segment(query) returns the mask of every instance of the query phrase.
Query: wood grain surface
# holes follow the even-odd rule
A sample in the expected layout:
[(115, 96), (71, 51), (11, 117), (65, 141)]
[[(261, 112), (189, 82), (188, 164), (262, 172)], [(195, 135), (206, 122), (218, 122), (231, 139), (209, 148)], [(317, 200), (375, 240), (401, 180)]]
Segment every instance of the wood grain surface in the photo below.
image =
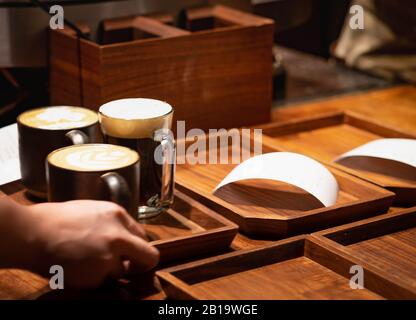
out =
[[(166, 295), (153, 275), (147, 275), (118, 282), (119, 283), (108, 285), (106, 284), (94, 290), (71, 290), (67, 289), (56, 292), (51, 292), (49, 286), (48, 280), (27, 271), (5, 269), (0, 271), (0, 299), (17, 299), (32, 300), (36, 299), (53, 300), (81, 299), (85, 300), (102, 298), (107, 299), (134, 300), (140, 299), (147, 300), (155, 300), (166, 299)], [(232, 243), (231, 248), (234, 251), (259, 247), (272, 241), (263, 240), (253, 240), (241, 234), (237, 234)], [(202, 257), (196, 255), (193, 260), (197, 260)], [(212, 254), (208, 256), (214, 256), (217, 254)]]
[[(103, 103), (120, 98), (141, 97), (155, 98), (169, 102), (175, 109), (175, 120), (185, 120), (188, 128), (199, 128), (203, 129), (240, 126), (266, 122), (270, 120), (272, 100), (272, 52), (274, 24), (272, 20), (258, 17), (221, 6), (216, 6), (209, 11), (215, 20), (228, 21), (228, 26), (211, 25), (204, 29), (191, 32), (166, 25), (156, 18), (142, 17), (131, 19), (124, 23), (118, 21), (105, 23), (104, 29), (112, 33), (104, 37), (104, 41), (115, 42), (118, 35), (121, 39), (115, 43), (101, 45), (85, 40), (78, 41), (74, 35), (59, 31), (52, 31), (50, 37), (50, 86), (52, 104), (81, 105), (97, 110)], [(194, 23), (199, 19), (195, 18), (190, 22)]]
[(336, 248), (352, 255), (363, 262), (381, 271), (387, 272), (390, 278), (395, 279), (396, 281), (405, 283), (416, 298), (416, 207), (414, 207), (384, 216), (377, 217), (330, 229), (312, 235), (315, 237), (330, 240), (331, 245)]
[[(176, 252), (184, 250), (189, 260), (196, 260), (206, 256), (210, 256), (233, 250), (237, 250), (258, 247), (270, 241), (253, 240), (239, 234), (234, 239), (229, 250), (225, 245), (222, 249), (217, 246), (230, 241), (235, 233), (235, 227), (228, 228), (230, 222), (222, 223), (223, 219), (215, 214), (213, 219), (203, 213), (208, 209), (195, 202), (189, 209), (189, 204), (181, 202), (176, 204), (176, 211), (187, 212), (195, 217), (198, 223), (187, 220), (181, 219), (185, 224), (178, 223), (159, 228), (155, 225), (144, 226), (153, 238), (168, 239), (170, 235), (183, 236), (178, 243), (182, 242), (184, 246), (177, 247), (174, 242), (172, 248), (167, 241), (164, 249), (163, 240), (159, 241), (159, 249), (164, 250), (169, 261), (169, 251)], [(0, 270), (0, 299), (74, 299), (95, 299), (100, 298), (109, 299), (164, 299), (165, 296), (157, 282), (154, 281), (153, 275), (147, 275), (120, 282), (116, 284), (106, 285), (91, 291), (64, 290), (55, 292), (50, 291), (48, 280), (24, 270), (6, 270)], [(201, 232), (201, 225), (216, 232), (215, 226), (225, 225), (220, 232), (223, 236), (212, 242), (213, 237), (208, 234), (208, 238), (202, 237), (200, 239), (204, 246), (211, 246), (216, 249), (209, 254), (201, 252), (192, 247), (192, 243), (199, 243), (192, 240), (190, 246), (186, 247), (187, 238), (198, 237)], [(0, 198), (7, 196), (20, 203), (26, 205), (32, 205), (36, 200), (28, 198), (22, 185), (17, 181), (0, 187)], [(164, 219), (170, 220), (181, 215), (176, 212), (173, 217), (167, 215)], [(194, 255), (189, 256), (190, 251), (198, 252)], [(178, 263), (187, 261), (182, 259)], [(174, 258), (179, 259), (175, 254)]]
[[(238, 232), (238, 227), (234, 224), (181, 192), (176, 191), (174, 205), (165, 213), (154, 219), (140, 222), (150, 241), (160, 252), (160, 267), (174, 263), (197, 259), (234, 250), (230, 245)], [(25, 271), (17, 270), (0, 270), (0, 299), (32, 299), (50, 295), (48, 281), (38, 276)], [(19, 181), (0, 186), (0, 199), (6, 196), (23, 205), (30, 205), (40, 201), (29, 196)], [(143, 287), (149, 289), (151, 294), (144, 292), (151, 297), (154, 292), (159, 293), (150, 277), (145, 279), (148, 283)], [(249, 246), (251, 241), (247, 239), (242, 241), (242, 246)], [(103, 291), (97, 291), (97, 296), (107, 292), (108, 288)], [(128, 296), (135, 295), (134, 291), (128, 290)], [(117, 293), (115, 297), (121, 298)]]
[(414, 294), (403, 281), (397, 283), (385, 272), (374, 270), (371, 266), (363, 265), (366, 280), (364, 289), (356, 290), (350, 287), (350, 267), (356, 264), (356, 258), (352, 255), (336, 250), (320, 239), (310, 237), (298, 236), (256, 249), (241, 251), (166, 269), (156, 272), (168, 297), (184, 299), (372, 299), (395, 298), (415, 298)]
[[(341, 97), (337, 97), (324, 101), (311, 102), (291, 108), (278, 109), (273, 112), (273, 121), (284, 121), (319, 113), (337, 110), (347, 110), (352, 109), (362, 114), (370, 116), (378, 121), (415, 134), (416, 132), (415, 114), (416, 88), (411, 86), (403, 86), (385, 90), (380, 90)], [(165, 299), (166, 297), (157, 281), (152, 277), (134, 279), (111, 286), (105, 285), (93, 291), (72, 291), (67, 289), (62, 292), (49, 292), (48, 280), (21, 270), (0, 270), (0, 299), (66, 299), (70, 298), (85, 299), (109, 298), (116, 299)], [(239, 233), (232, 243), (231, 248), (236, 251), (249, 250), (272, 244), (272, 241), (264, 240), (256, 240)], [(13, 183), (2, 187), (0, 191), (0, 196), (9, 196), (21, 203), (32, 203), (26, 198), (21, 186)], [(330, 270), (327, 266), (334, 266), (332, 262), (334, 257), (330, 255), (321, 255), (318, 265)], [(388, 214), (379, 216), (384, 218), (398, 212), (403, 209), (391, 207)], [(75, 59), (70, 50), (63, 50), (64, 58)], [(217, 267), (209, 270), (221, 272), (225, 269), (225, 265), (219, 263)], [(392, 293), (398, 292), (403, 294), (402, 288), (387, 286)], [(384, 227), (372, 228), (381, 232), (388, 229), (385, 223)], [(405, 228), (399, 232), (399, 238), (404, 239), (400, 232), (406, 232)], [(409, 237), (405, 236), (405, 243), (409, 245)], [(343, 271), (350, 270), (335, 271), (335, 277)], [(328, 241), (335, 242), (330, 239), (324, 239), (326, 246)], [(69, 64), (64, 64), (66, 68), (72, 69)], [(342, 247), (349, 248), (343, 244), (335, 243)], [(371, 282), (374, 276), (365, 280)], [(308, 294), (313, 296), (313, 288)], [(331, 285), (324, 289), (331, 290)], [(275, 289), (274, 294), (280, 294)], [(331, 229), (336, 231), (338, 227)], [(302, 291), (306, 291), (302, 285)], [(325, 259), (330, 261), (326, 264)], [(404, 294), (409, 291), (404, 290)], [(370, 233), (367, 229), (366, 233)]]
[(274, 109), (272, 113), (272, 122), (283, 122), (327, 112), (350, 110), (373, 119), (385, 125), (408, 132), (413, 135), (416, 135), (416, 86), (412, 85), (403, 85), (387, 89), (383, 89), (354, 93), (343, 96), (337, 96), (323, 100), (310, 101), (305, 103), (297, 104), (293, 104), (288, 107)]
[[(178, 260), (187, 259), (227, 250), (238, 231), (238, 226), (183, 193), (176, 191), (173, 205), (166, 213), (162, 214), (154, 219), (139, 221), (139, 222), (149, 238), (150, 243), (160, 250), (160, 261), (162, 264)], [(10, 184), (0, 187), (2, 193), (8, 195), (14, 200), (22, 204), (29, 205), (35, 203), (36, 200), (29, 197), (20, 182), (15, 182)]]
[(374, 158), (370, 160), (366, 158), (348, 158), (336, 163), (333, 161), (344, 153), (373, 140), (385, 138), (404, 138), (415, 139), (416, 136), (401, 129), (383, 124), (378, 121), (354, 112), (335, 112), (320, 114), (292, 120), (284, 123), (273, 123), (262, 126), (264, 136), (263, 141), (266, 145), (288, 151), (301, 153), (376, 184), (389, 189), (396, 193), (396, 205), (411, 206), (416, 204), (416, 171), (412, 167), (391, 162), (386, 160)]
[[(198, 150), (198, 155), (201, 160), (206, 159), (206, 164), (199, 163), (195, 164), (188, 162), (177, 166), (176, 180), (178, 189), (182, 190), (239, 225), (241, 232), (253, 237), (263, 237), (280, 238), (326, 228), (332, 225), (340, 224), (382, 213), (387, 211), (393, 200), (393, 194), (383, 189), (347, 174), (335, 168), (328, 168), (337, 180), (340, 188), (336, 204), (326, 208), (321, 205), (318, 200), (301, 189), (288, 184), (265, 180), (251, 180), (230, 184), (213, 193), (214, 189), (221, 181), (237, 164), (209, 164), (209, 143), (210, 137), (202, 138), (198, 140), (204, 142), (207, 151)], [(226, 154), (232, 154), (232, 138), (225, 147), (218, 144), (218, 160), (222, 151)], [(264, 144), (262, 152), (266, 153), (281, 150)], [(252, 148), (248, 150), (240, 150), (241, 155), (252, 152)], [(215, 137), (221, 137), (226, 133), (220, 133)], [(193, 143), (189, 141), (185, 144)]]

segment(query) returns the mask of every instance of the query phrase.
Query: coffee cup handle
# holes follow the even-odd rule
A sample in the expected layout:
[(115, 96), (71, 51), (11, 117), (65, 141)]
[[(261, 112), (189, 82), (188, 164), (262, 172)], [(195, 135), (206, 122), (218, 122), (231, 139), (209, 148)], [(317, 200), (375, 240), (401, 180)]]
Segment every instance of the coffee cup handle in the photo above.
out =
[(108, 188), (110, 196), (110, 200), (118, 204), (123, 207), (128, 211), (130, 210), (130, 205), (129, 205), (131, 197), (131, 193), (128, 185), (125, 179), (119, 174), (115, 172), (110, 172), (102, 175), (101, 178), (104, 182)]
[(71, 143), (74, 145), (83, 144), (89, 143), (89, 137), (83, 132), (79, 130), (71, 130), (65, 134), (66, 137), (69, 141)]
[(154, 135), (154, 141), (160, 142), (160, 148), (162, 163), (160, 163), (162, 166), (161, 189), (159, 202), (162, 206), (167, 207), (173, 203), (174, 197), (175, 176), (176, 160), (176, 145), (175, 141), (171, 132), (167, 132), (163, 130), (157, 130)]

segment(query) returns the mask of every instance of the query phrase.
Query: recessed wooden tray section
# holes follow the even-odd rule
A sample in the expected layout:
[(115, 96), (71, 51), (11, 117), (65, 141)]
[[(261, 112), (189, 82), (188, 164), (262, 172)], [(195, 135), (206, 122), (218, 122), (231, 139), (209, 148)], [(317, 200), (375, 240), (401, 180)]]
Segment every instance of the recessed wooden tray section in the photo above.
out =
[(375, 273), (370, 269), (364, 268), (365, 280), (364, 289), (351, 289), (350, 284), (350, 267), (357, 264), (353, 257), (342, 252), (334, 251), (324, 243), (302, 236), (298, 236), (293, 238), (279, 241), (261, 248), (236, 252), (158, 271), (157, 275), (164, 291), (169, 298), (182, 299), (237, 299), (340, 299), (397, 299), (409, 297), (409, 292), (383, 274)]
[(262, 127), (264, 135), (263, 142), (271, 147), (275, 147), (281, 150), (297, 152), (314, 158), (325, 163), (393, 191), (396, 195), (395, 204), (399, 206), (411, 206), (416, 204), (416, 178), (415, 171), (404, 167), (394, 172), (386, 174), (386, 166), (389, 162), (373, 159), (369, 162), (364, 161), (349, 163), (334, 163), (333, 160), (344, 153), (373, 140), (384, 138), (406, 138), (415, 139), (416, 137), (399, 129), (386, 126), (373, 120), (351, 112), (335, 112), (287, 122), (280, 124), (267, 124)]
[(314, 237), (321, 238), (330, 242), (332, 246), (338, 250), (354, 256), (358, 264), (368, 266), (381, 271), (388, 273), (389, 277), (398, 283), (402, 283), (402, 287), (407, 287), (412, 294), (407, 297), (416, 299), (416, 206), (399, 212), (381, 216), (326, 230), (313, 234)]
[[(161, 263), (168, 263), (174, 260), (178, 261), (197, 257), (216, 252), (226, 251), (238, 231), (238, 227), (234, 224), (181, 192), (177, 191), (174, 204), (167, 212), (154, 219), (150, 219), (145, 222), (140, 222), (147, 234), (151, 243), (159, 249)], [(14, 182), (0, 187), (0, 198), (2, 193), (7, 195), (16, 201), (23, 204), (32, 204), (35, 202), (28, 198), (24, 189), (20, 182)]]
[[(195, 153), (201, 159), (205, 159), (207, 164), (198, 163), (194, 164), (178, 159), (179, 163), (176, 173), (176, 184), (178, 189), (186, 193), (239, 225), (240, 231), (254, 237), (269, 238), (280, 238), (314, 231), (380, 214), (386, 211), (392, 203), (394, 195), (386, 190), (345, 173), (337, 169), (328, 167), (337, 180), (340, 188), (336, 204), (329, 207), (324, 207), (312, 196), (301, 189), (288, 184), (265, 180), (251, 180), (227, 185), (213, 194), (213, 190), (228, 173), (234, 168), (237, 164), (208, 164), (210, 152), (201, 150)], [(230, 138), (228, 146), (220, 147), (221, 134), (216, 135), (218, 144), (217, 157), (219, 161), (221, 152), (231, 155), (232, 145)], [(178, 141), (178, 148), (189, 148), (193, 141)], [(252, 152), (254, 140), (251, 138), (251, 148), (240, 149), (240, 155)], [(208, 142), (209, 138), (200, 137), (199, 143), (203, 142), (209, 151)], [(263, 145), (263, 153), (279, 151)]]

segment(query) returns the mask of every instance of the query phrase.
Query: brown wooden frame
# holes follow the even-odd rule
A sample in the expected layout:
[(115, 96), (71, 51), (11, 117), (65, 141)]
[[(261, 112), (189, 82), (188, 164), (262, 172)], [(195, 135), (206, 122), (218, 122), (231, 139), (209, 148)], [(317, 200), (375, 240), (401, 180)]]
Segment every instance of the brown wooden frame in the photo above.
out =
[[(416, 207), (415, 207), (384, 215), (325, 230), (312, 234), (313, 239), (317, 241), (324, 242), (336, 250), (343, 253), (353, 255), (359, 265), (371, 266), (372, 269), (378, 272), (386, 272), (389, 268), (388, 277), (405, 287), (416, 297), (416, 264), (413, 260), (413, 269), (409, 270), (410, 262), (406, 257), (416, 257), (416, 247), (409, 245), (401, 244), (390, 235), (399, 232), (415, 229), (416, 225)], [(364, 251), (359, 247), (351, 249), (350, 245), (365, 244), (385, 235), (385, 241), (395, 244), (396, 251), (392, 254), (384, 252), (385, 247), (380, 243), (372, 246), (372, 255), (368, 255), (368, 248)], [(412, 233), (408, 233), (407, 237), (413, 237)], [(374, 255), (378, 262), (376, 265)], [(408, 275), (413, 272), (413, 276)], [(397, 257), (392, 257), (397, 254)], [(403, 270), (407, 271), (404, 274)]]
[[(222, 170), (220, 164), (209, 167), (210, 172), (201, 172), (201, 164), (193, 165), (181, 164), (177, 166), (176, 179), (177, 188), (239, 225), (241, 232), (251, 236), (265, 238), (280, 238), (324, 229), (329, 227), (365, 218), (386, 212), (392, 203), (394, 196), (391, 192), (350, 175), (335, 168), (327, 166), (337, 179), (342, 193), (357, 196), (359, 200), (339, 204), (326, 208), (319, 208), (303, 211), (299, 210), (285, 217), (272, 215), (280, 212), (276, 209), (267, 214), (258, 214), (260, 207), (254, 204), (249, 208), (241, 208), (218, 197), (212, 193), (214, 174), (225, 174), (215, 169)], [(253, 190), (246, 196), (253, 199), (265, 199), (260, 188), (259, 191)], [(263, 153), (268, 152), (281, 151), (276, 148), (271, 148), (264, 143)], [(183, 144), (187, 147), (192, 141), (178, 141), (178, 145)], [(256, 186), (264, 186), (260, 181)], [(210, 136), (204, 138), (206, 143)], [(250, 143), (254, 143), (252, 135)], [(221, 136), (220, 132), (217, 137)]]
[(185, 120), (188, 128), (199, 128), (204, 129), (250, 125), (270, 121), (272, 98), (272, 53), (274, 24), (272, 20), (218, 5), (211, 8), (188, 10), (188, 24), (193, 25), (209, 18), (227, 22), (226, 26), (218, 25), (193, 32), (174, 27), (166, 16), (134, 17), (103, 22), (103, 41), (110, 44), (100, 44), (83, 39), (78, 40), (74, 33), (67, 30), (52, 30), (50, 36), (50, 86), (52, 104), (81, 105), (96, 110), (104, 103), (114, 99), (137, 97), (153, 98), (169, 102), (175, 109), (175, 120)]
[[(162, 264), (189, 259), (208, 254), (228, 251), (230, 245), (238, 231), (238, 226), (183, 193), (176, 191), (175, 194), (176, 198), (173, 206), (168, 212), (162, 214), (158, 217), (144, 222), (140, 222), (150, 239), (150, 243), (160, 250), (160, 261)], [(27, 196), (24, 188), (18, 180), (0, 187), (0, 197), (7, 195), (17, 202), (25, 205), (29, 205), (35, 203)], [(191, 230), (191, 234), (184, 233), (182, 229), (186, 229)], [(173, 220), (175, 224), (169, 225)]]
[[(168, 297), (178, 299), (207, 299), (207, 295), (201, 289), (197, 291), (193, 288), (194, 284), (222, 277), (226, 278), (233, 274), (233, 281), (238, 282), (234, 275), (244, 271), (251, 270), (256, 273), (264, 266), (287, 261), (303, 256), (336, 273), (345, 278), (345, 286), (347, 286), (351, 277), (350, 270), (351, 266), (356, 265), (362, 262), (347, 253), (333, 247), (321, 239), (313, 237), (299, 236), (279, 241), (273, 244), (259, 248), (231, 253), (161, 270), (156, 273), (163, 288)], [(416, 299), (416, 294), (406, 282), (393, 280), (388, 274), (369, 265), (362, 263), (365, 276), (365, 288), (388, 299)], [(291, 280), (279, 278), (274, 281), (284, 283)], [(222, 291), (230, 290), (223, 284), (221, 288)], [(335, 290), (333, 299), (343, 299), (336, 295)], [(245, 287), (241, 289), (248, 291), (252, 289)], [(311, 298), (305, 294), (304, 299)], [(211, 293), (208, 298), (213, 298)], [(254, 293), (252, 299), (256, 298)], [(313, 292), (312, 288), (309, 293)], [(233, 295), (238, 295), (238, 292)]]
[(286, 142), (277, 140), (293, 134), (299, 134), (318, 129), (344, 124), (363, 130), (383, 138), (401, 138), (416, 139), (416, 136), (401, 129), (383, 124), (375, 120), (351, 111), (344, 112), (332, 112), (319, 114), (281, 123), (271, 123), (258, 126), (263, 129), (263, 143), (267, 146), (281, 150), (288, 151), (301, 152), (331, 166), (390, 190), (396, 194), (395, 205), (400, 206), (411, 206), (416, 204), (416, 185), (408, 183), (404, 183), (396, 182), (396, 180), (388, 181), (381, 180), (375, 176), (361, 171), (357, 169), (353, 169), (341, 164), (332, 162), (325, 153), (325, 151), (321, 151), (319, 144), (325, 144), (325, 148), (329, 148), (325, 141), (317, 141), (316, 147), (313, 151), (309, 150), (300, 150), (296, 150), (295, 142), (289, 147)]

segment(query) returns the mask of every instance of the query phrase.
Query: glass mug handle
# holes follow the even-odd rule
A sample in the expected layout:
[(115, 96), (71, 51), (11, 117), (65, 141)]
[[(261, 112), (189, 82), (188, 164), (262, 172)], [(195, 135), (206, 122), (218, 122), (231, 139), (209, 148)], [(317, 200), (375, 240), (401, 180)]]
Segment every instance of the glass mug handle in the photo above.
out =
[(161, 154), (163, 163), (162, 163), (162, 172), (161, 189), (160, 204), (165, 207), (169, 206), (173, 203), (174, 197), (175, 175), (176, 151), (176, 145), (175, 141), (173, 137), (170, 133), (156, 131), (154, 137), (154, 141), (160, 142)]
[(82, 144), (86, 144), (89, 143), (89, 137), (83, 132), (79, 130), (71, 130), (65, 134), (65, 136), (69, 141), (71, 143), (74, 145)]
[(110, 200), (118, 204), (123, 207), (129, 212), (131, 208), (130, 204), (131, 194), (129, 187), (126, 181), (120, 174), (113, 172), (102, 174), (101, 178), (104, 182), (108, 188), (110, 195)]
[(162, 166), (161, 185), (160, 196), (156, 195), (147, 201), (147, 206), (139, 207), (138, 219), (145, 219), (154, 217), (166, 210), (173, 203), (174, 199), (175, 174), (176, 160), (176, 144), (171, 132), (161, 129), (154, 132), (153, 140), (161, 144), (155, 149), (154, 159), (157, 164)]

